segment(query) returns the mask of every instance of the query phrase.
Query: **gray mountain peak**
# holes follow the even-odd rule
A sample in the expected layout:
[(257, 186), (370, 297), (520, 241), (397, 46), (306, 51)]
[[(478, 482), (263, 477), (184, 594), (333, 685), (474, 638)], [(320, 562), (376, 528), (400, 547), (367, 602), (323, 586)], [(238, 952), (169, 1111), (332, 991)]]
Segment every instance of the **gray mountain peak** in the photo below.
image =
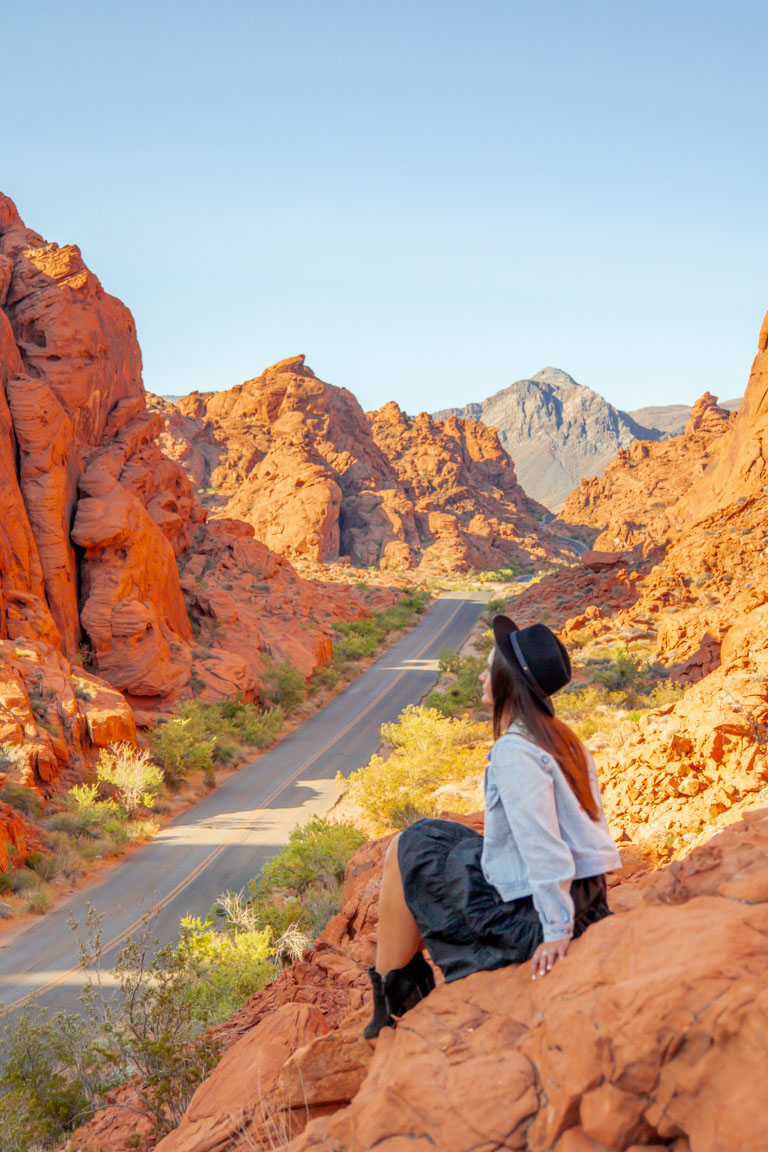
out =
[(498, 429), (501, 442), (513, 460), (519, 480), (529, 494), (554, 511), (558, 511), (567, 496), (583, 477), (599, 474), (620, 448), (639, 438), (657, 440), (663, 436), (658, 430), (638, 424), (629, 414), (620, 411), (591, 389), (575, 381), (566, 371), (547, 366), (530, 378), (516, 381), (485, 400), (434, 414), (442, 419), (449, 415), (479, 420)]

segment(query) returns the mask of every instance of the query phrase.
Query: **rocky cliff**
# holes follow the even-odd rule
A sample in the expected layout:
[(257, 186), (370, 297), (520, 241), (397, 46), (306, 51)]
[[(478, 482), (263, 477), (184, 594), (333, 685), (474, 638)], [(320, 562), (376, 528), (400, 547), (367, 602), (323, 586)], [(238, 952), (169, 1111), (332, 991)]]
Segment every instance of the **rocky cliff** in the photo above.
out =
[(627, 414), (616, 409), (597, 393), (573, 380), (567, 373), (554, 368), (545, 368), (529, 379), (517, 381), (482, 401), (459, 409), (449, 409), (436, 414), (441, 418), (450, 416), (478, 420), (497, 429), (503, 447), (515, 462), (516, 470), (524, 490), (553, 511), (559, 510), (567, 496), (583, 477), (597, 476), (621, 448), (626, 448), (636, 439), (660, 439), (662, 433), (640, 425)]
[[(302, 960), (250, 1000), (225, 1027), (229, 1048), (217, 1069), (198, 1090), (178, 1128), (160, 1143), (161, 1152), (239, 1152), (280, 1147), (288, 1152), (438, 1149), (460, 1152), (501, 1147), (535, 1152), (757, 1152), (768, 1147), (758, 1086), (768, 1069), (768, 958), (768, 590), (764, 430), (768, 423), (768, 326), (764, 326), (742, 413), (735, 422), (707, 395), (696, 405), (681, 444), (655, 445), (636, 462), (645, 480), (629, 483), (626, 459), (607, 474), (636, 518), (668, 465), (681, 469), (659, 500), (680, 508), (681, 519), (667, 525), (668, 540), (597, 571), (574, 567), (552, 573), (517, 597), (509, 608), (520, 625), (544, 617), (573, 645), (577, 678), (580, 652), (592, 640), (607, 649), (630, 645), (659, 659), (687, 689), (677, 701), (617, 723), (614, 738), (594, 744), (607, 815), (622, 852), (623, 870), (609, 881), (612, 917), (589, 929), (545, 980), (532, 983), (526, 966), (481, 973), (439, 988), (372, 1044), (360, 1037), (369, 1009), (365, 969), (374, 956), (378, 886), (385, 840), (366, 845), (348, 866), (345, 907)], [(76, 1139), (121, 1152), (135, 1135), (129, 1087)]]
[[(682, 861), (654, 873), (639, 873), (628, 860), (609, 892), (615, 915), (590, 928), (546, 979), (532, 983), (527, 965), (481, 973), (439, 987), (373, 1043), (362, 1040), (361, 1030), (369, 1014), (366, 969), (374, 957), (378, 887), (384, 840), (362, 848), (348, 867), (344, 908), (301, 961), (252, 999), (225, 1027), (229, 1047), (214, 1073), (199, 1087), (179, 1127), (157, 1145), (162, 1152), (241, 1152), (281, 1148), (288, 1152), (435, 1149), (451, 1152), (501, 1148), (548, 1152), (662, 1152), (759, 1152), (767, 1146), (758, 1084), (768, 1071), (768, 961), (764, 944), (768, 926), (768, 810), (755, 811)], [(129, 1086), (72, 1141), (72, 1147), (128, 1150), (143, 1128), (132, 1112)]]
[(568, 496), (558, 517), (558, 530), (583, 535), (580, 529), (591, 528), (596, 549), (624, 549), (649, 543), (663, 543), (679, 528), (689, 490), (716, 464), (726, 433), (736, 419), (735, 415), (718, 405), (716, 397), (706, 392), (692, 409), (682, 435), (657, 443), (636, 439), (629, 448), (621, 448), (600, 476), (586, 479)]
[(137, 738), (130, 704), (153, 708), (189, 693), (193, 670), (197, 689), (219, 698), (239, 692), (255, 699), (265, 663), (288, 655), (307, 675), (327, 658), (331, 622), (357, 616), (365, 607), (359, 592), (301, 581), (288, 562), (254, 539), (250, 525), (227, 519), (210, 524), (185, 471), (160, 449), (161, 416), (148, 410), (141, 376), (141, 356), (132, 315), (122, 303), (105, 292), (76, 247), (51, 244), (25, 226), (11, 200), (0, 198), (0, 744), (23, 746), (23, 762), (14, 769), (23, 780), (47, 791), (61, 774), (73, 781), (93, 749), (119, 739)]
[(453, 571), (502, 567), (512, 561), (530, 562), (563, 555), (556, 542), (541, 544), (536, 535), (545, 509), (526, 496), (494, 432), (471, 421), (437, 421), (424, 414), (413, 420), (392, 403), (367, 417), (351, 393), (318, 379), (301, 356), (280, 362), (253, 379), (221, 393), (189, 395), (174, 405), (155, 397), (151, 404), (164, 420), (163, 448), (183, 465), (196, 486), (208, 490), (217, 515), (235, 517), (252, 525), (257, 538), (284, 556), (325, 562), (346, 556), (352, 563), (384, 569)]

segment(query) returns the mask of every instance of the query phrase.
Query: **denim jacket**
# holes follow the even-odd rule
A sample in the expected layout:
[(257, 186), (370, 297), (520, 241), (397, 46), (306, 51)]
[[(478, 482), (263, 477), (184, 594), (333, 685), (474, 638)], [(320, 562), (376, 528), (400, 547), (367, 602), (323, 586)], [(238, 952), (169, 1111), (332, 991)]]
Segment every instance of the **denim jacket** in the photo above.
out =
[(562, 770), (552, 756), (530, 740), (522, 728), (514, 725), (493, 744), (485, 774), (485, 824), (481, 866), (486, 879), (506, 902), (530, 894), (542, 925), (544, 941), (572, 937), (574, 908), (570, 892), (571, 881), (617, 869), (621, 862), (604, 816), (594, 762), (588, 752), (591, 789), (598, 802), (600, 817), (594, 822), (580, 805)]

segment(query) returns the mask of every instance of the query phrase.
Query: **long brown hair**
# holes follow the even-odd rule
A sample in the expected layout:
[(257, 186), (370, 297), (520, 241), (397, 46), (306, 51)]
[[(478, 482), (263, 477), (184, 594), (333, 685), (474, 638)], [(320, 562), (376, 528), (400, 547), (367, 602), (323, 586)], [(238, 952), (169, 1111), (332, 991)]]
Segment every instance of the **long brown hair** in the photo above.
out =
[(491, 667), (491, 689), (493, 700), (493, 731), (495, 740), (503, 734), (505, 722), (518, 721), (536, 744), (552, 755), (559, 765), (580, 804), (593, 820), (599, 820), (599, 809), (590, 784), (588, 759), (586, 749), (571, 728), (562, 721), (549, 715), (536, 701), (521, 675), (516, 675), (503, 655), (495, 648)]

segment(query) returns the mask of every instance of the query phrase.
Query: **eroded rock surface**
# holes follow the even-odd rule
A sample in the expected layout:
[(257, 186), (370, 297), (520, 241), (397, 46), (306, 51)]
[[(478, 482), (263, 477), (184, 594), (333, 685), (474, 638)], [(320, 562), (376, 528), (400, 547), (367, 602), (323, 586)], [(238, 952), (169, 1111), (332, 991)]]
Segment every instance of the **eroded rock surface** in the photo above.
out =
[(622, 447), (601, 475), (586, 479), (568, 496), (558, 517), (558, 531), (575, 532), (586, 527), (592, 529), (595, 549), (617, 550), (664, 543), (673, 538), (685, 521), (689, 490), (714, 467), (723, 449), (724, 438), (738, 417), (718, 405), (716, 397), (706, 392), (695, 404), (682, 435), (657, 443), (637, 439), (628, 448)]
[(173, 405), (153, 397), (152, 405), (165, 419), (162, 447), (183, 465), (198, 487), (207, 490), (217, 514), (251, 523), (257, 538), (287, 557), (329, 562), (343, 556), (358, 564), (396, 570), (457, 571), (563, 557), (566, 550), (555, 540), (539, 541), (536, 529), (546, 510), (525, 495), (494, 431), (474, 422), (437, 421), (425, 414), (408, 418), (393, 402), (366, 416), (350, 392), (319, 380), (300, 356), (280, 362), (243, 385), (215, 394), (192, 394)]
[[(343, 910), (304, 959), (252, 999), (226, 1026), (229, 1048), (216, 1070), (196, 1093), (180, 1126), (157, 1146), (164, 1152), (235, 1152), (281, 1147), (292, 1151), (439, 1148), (454, 1152), (501, 1147), (542, 1152), (624, 1152), (641, 1146), (683, 1152), (741, 1152), (766, 1148), (761, 1104), (755, 1086), (768, 1071), (768, 999), (766, 992), (768, 913), (768, 810), (754, 811), (681, 861), (654, 873), (634, 873), (629, 863), (609, 890), (614, 916), (589, 929), (546, 979), (532, 983), (528, 965), (480, 973), (438, 988), (374, 1043), (362, 1041), (361, 1030), (370, 1010), (365, 969), (375, 948), (376, 900), (385, 840), (366, 845), (349, 865)], [(123, 1149), (133, 1129), (113, 1105), (75, 1136), (75, 1146)]]
[[(87, 755), (90, 730), (126, 734), (126, 703), (111, 688), (151, 711), (200, 690), (211, 699), (236, 695), (255, 700), (267, 665), (288, 658), (307, 676), (330, 659), (333, 622), (358, 617), (369, 606), (362, 593), (301, 580), (287, 562), (253, 539), (253, 527), (230, 520), (208, 524), (194, 484), (182, 467), (162, 450), (158, 437), (165, 427), (162, 415), (148, 410), (141, 375), (141, 355), (130, 310), (105, 292), (76, 247), (51, 244), (25, 226), (11, 200), (0, 195), (0, 610), (0, 635), (36, 651), (54, 681), (70, 663), (84, 660), (101, 699), (101, 718), (83, 725), (54, 724), (58, 735), (28, 732), (33, 778), (50, 781)], [(307, 499), (305, 532), (316, 532), (317, 506)], [(235, 415), (247, 428), (251, 419), (242, 404)], [(375, 451), (364, 417), (360, 425), (369, 439), (361, 449)], [(360, 430), (352, 418), (350, 444)], [(110, 699), (115, 709), (110, 722), (105, 710)], [(381, 592), (382, 605), (393, 598)]]

